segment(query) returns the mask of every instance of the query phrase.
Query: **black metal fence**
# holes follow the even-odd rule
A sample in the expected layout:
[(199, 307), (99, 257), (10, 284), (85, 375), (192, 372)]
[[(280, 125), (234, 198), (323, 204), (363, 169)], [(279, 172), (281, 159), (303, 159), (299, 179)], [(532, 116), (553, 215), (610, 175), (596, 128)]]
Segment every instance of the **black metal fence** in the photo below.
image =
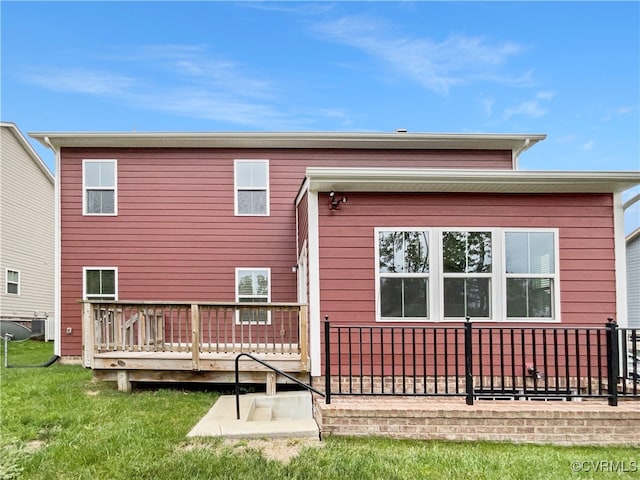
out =
[(640, 330), (619, 328), (611, 319), (604, 327), (498, 327), (476, 326), (470, 321), (461, 326), (383, 326), (333, 325), (325, 319), (325, 387), (327, 404), (336, 395), (387, 396), (438, 396), (465, 397), (468, 405), (479, 399), (546, 399), (607, 398), (610, 405), (617, 405), (618, 398), (640, 397)]

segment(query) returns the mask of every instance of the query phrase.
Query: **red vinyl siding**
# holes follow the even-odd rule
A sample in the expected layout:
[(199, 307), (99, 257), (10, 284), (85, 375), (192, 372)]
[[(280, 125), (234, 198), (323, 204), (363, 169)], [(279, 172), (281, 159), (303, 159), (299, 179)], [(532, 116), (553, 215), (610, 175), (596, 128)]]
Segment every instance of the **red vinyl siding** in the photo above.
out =
[(323, 207), (327, 194), (319, 193), (319, 201), (321, 313), (337, 323), (375, 323), (375, 246), (374, 227), (426, 227), (559, 228), (561, 317), (563, 325), (605, 325), (607, 317), (616, 315), (615, 272), (613, 230), (613, 200), (610, 194), (516, 195), (484, 194), (381, 194), (349, 193), (349, 202), (336, 212)]
[[(296, 276), (291, 267), (296, 264), (295, 198), (308, 166), (463, 168), (512, 169), (511, 151), (330, 150), (194, 149), (112, 149), (106, 148), (78, 149), (62, 148), (60, 169), (61, 199), (61, 292), (62, 355), (77, 355), (81, 354), (81, 322), (79, 301), (82, 297), (82, 267), (118, 267), (119, 300), (230, 301), (235, 300), (235, 267), (271, 267), (271, 299), (275, 302), (296, 302)], [(234, 159), (268, 159), (270, 175), (270, 217), (234, 217)], [(82, 159), (116, 159), (117, 163), (118, 216), (82, 216)], [(65, 334), (68, 327), (73, 329), (71, 334)]]

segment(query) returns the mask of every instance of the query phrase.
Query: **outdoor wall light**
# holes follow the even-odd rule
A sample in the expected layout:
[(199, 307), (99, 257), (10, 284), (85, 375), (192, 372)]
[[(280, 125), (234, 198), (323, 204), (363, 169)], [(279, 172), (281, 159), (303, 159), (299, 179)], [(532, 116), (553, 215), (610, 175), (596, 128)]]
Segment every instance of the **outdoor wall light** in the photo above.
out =
[(338, 197), (334, 191), (329, 192), (330, 210), (335, 210), (339, 209), (340, 203), (347, 203), (348, 200), (346, 196)]

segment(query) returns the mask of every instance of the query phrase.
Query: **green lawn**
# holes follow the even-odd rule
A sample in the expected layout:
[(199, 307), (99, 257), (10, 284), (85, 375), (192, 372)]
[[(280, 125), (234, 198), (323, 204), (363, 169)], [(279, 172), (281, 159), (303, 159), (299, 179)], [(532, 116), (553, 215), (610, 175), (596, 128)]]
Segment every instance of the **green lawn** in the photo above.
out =
[[(91, 372), (76, 366), (55, 365), (48, 368), (1, 368), (0, 479), (223, 479), (227, 480), (244, 479), (499, 479), (640, 478), (640, 473), (631, 471), (618, 473), (584, 472), (608, 466), (597, 462), (609, 462), (619, 469), (632, 470), (637, 463), (640, 468), (640, 453), (634, 448), (579, 448), (521, 445), (505, 443), (477, 443), (406, 441), (372, 438), (325, 438), (323, 448), (304, 448), (289, 462), (273, 461), (251, 442), (229, 445), (215, 439), (187, 439), (185, 435), (213, 404), (218, 393), (206, 389), (154, 388), (138, 389), (128, 395), (117, 392), (114, 384), (93, 382)], [(9, 343), (9, 363), (13, 365), (44, 363), (51, 355), (51, 344), (29, 341)], [(582, 472), (572, 473), (571, 462), (580, 462)]]

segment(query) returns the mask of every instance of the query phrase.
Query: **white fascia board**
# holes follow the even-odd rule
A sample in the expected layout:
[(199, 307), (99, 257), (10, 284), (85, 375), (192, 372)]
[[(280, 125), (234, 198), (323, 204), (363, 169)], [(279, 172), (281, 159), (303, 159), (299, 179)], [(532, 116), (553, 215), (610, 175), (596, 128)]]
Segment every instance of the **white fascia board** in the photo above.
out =
[(51, 184), (54, 185), (54, 176), (42, 159), (27, 140), (15, 124), (11, 122), (0, 122), (0, 127), (9, 129), (25, 151), (31, 158)]
[(325, 168), (309, 167), (306, 171), (310, 191), (329, 191), (333, 190), (341, 192), (354, 191), (395, 192), (476, 192), (525, 193), (617, 193), (640, 184), (640, 172), (574, 171), (539, 171), (436, 169), (398, 168)]
[(34, 132), (29, 135), (43, 143), (46, 136), (57, 147), (117, 147), (142, 148), (146, 147), (167, 148), (294, 148), (301, 149), (318, 148), (335, 149), (340, 148), (367, 149), (457, 149), (522, 151), (547, 137), (543, 134), (489, 134), (420, 133), (324, 132), (156, 132)]

